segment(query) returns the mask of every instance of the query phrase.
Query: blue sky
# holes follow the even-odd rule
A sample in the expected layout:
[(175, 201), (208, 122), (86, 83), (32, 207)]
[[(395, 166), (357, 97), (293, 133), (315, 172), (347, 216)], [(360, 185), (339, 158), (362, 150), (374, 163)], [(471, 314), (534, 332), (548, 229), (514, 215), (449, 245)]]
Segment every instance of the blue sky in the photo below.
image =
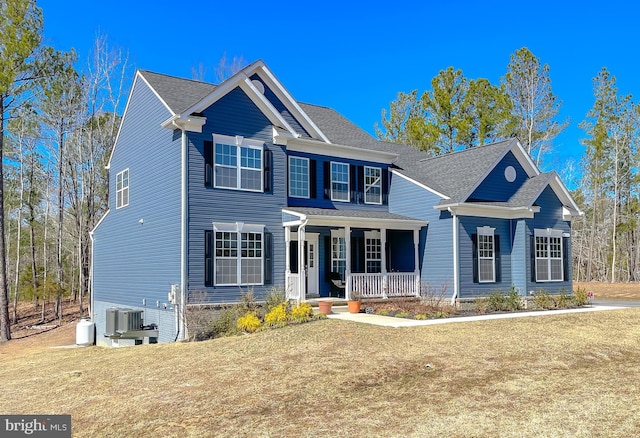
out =
[(511, 54), (524, 45), (550, 67), (553, 91), (563, 101), (560, 118), (569, 118), (570, 126), (555, 140), (553, 153), (546, 157), (545, 170), (554, 169), (562, 173), (568, 160), (579, 161), (584, 150), (579, 141), (585, 135), (578, 126), (593, 103), (592, 79), (604, 65), (616, 76), (619, 92), (640, 97), (638, 20), (640, 9), (633, 1), (607, 2), (586, 0), (580, 3), (541, 0), (527, 2), (505, 1), (370, 1), (366, 3), (328, 0), (321, 2), (192, 1), (187, 2), (112, 0), (105, 2), (81, 0), (38, 0), (45, 16), (45, 42), (61, 50), (76, 49), (81, 59), (85, 58), (97, 33), (107, 34), (110, 43), (127, 50), (135, 67), (190, 78), (192, 69), (201, 63), (208, 67), (213, 81), (213, 69), (225, 51), (228, 57), (241, 56), (249, 62), (262, 58), (296, 100), (334, 108), (369, 132), (399, 91), (426, 90), (437, 72), (450, 66), (461, 69), (467, 78), (486, 78), (496, 84), (504, 73)]

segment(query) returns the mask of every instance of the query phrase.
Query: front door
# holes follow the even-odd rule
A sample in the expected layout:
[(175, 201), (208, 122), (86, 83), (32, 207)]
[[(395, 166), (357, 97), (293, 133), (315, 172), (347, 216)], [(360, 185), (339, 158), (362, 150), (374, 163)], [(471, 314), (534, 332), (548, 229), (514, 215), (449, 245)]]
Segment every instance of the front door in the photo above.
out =
[(307, 287), (307, 296), (319, 296), (319, 279), (318, 256), (318, 233), (307, 233), (306, 236), (306, 253)]

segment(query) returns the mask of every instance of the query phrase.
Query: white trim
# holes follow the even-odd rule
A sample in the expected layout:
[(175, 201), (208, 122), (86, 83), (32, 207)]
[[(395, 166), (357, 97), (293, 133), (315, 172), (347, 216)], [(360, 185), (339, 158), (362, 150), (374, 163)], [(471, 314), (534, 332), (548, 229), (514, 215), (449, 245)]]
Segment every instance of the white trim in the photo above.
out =
[[(329, 183), (330, 197), (331, 201), (340, 202), (351, 202), (351, 183), (350, 179), (351, 173), (351, 167), (349, 163), (342, 162), (336, 161), (330, 161), (329, 178)], [(334, 179), (333, 164), (339, 165), (347, 167), (347, 188), (346, 193), (347, 199), (339, 199), (334, 197), (334, 192), (333, 187)], [(344, 185), (345, 183), (341, 181), (336, 181), (336, 184)]]
[[(263, 285), (265, 276), (264, 267), (265, 246), (264, 231), (264, 224), (246, 224), (242, 222), (228, 223), (221, 223), (213, 222), (214, 233), (213, 237), (214, 241), (213, 254), (214, 270), (213, 274), (213, 286), (248, 286)], [(217, 232), (235, 234), (236, 238), (236, 257), (217, 257), (216, 245), (217, 237), (215, 233), (219, 233)], [(236, 259), (236, 283), (218, 283), (216, 273), (218, 260), (233, 260)], [(260, 257), (242, 257), (242, 233), (256, 234), (260, 234)], [(257, 260), (260, 259), (260, 281), (252, 283), (242, 283), (242, 260)]]
[[(383, 180), (383, 171), (384, 171), (381, 167), (375, 166), (368, 166), (364, 165), (363, 168), (363, 198), (364, 204), (375, 205), (383, 205), (383, 186), (382, 182)], [(380, 173), (377, 185), (371, 184), (368, 185), (366, 181), (367, 179), (367, 169), (371, 169), (378, 170)], [(379, 197), (379, 202), (367, 202), (367, 187), (371, 188), (378, 187), (380, 191)]]
[[(380, 230), (368, 230), (364, 232), (364, 239), (365, 267), (365, 273), (370, 273), (368, 267), (369, 262), (380, 262), (380, 269), (379, 273), (383, 272), (382, 271), (382, 254), (384, 251), (382, 247), (381, 234)], [(369, 253), (367, 250), (367, 240), (377, 240), (377, 245), (380, 251), (376, 254), (380, 257), (378, 258), (369, 258)]]
[(395, 169), (388, 169), (394, 175), (396, 175), (421, 188), (426, 190), (435, 195), (443, 199), (449, 199), (451, 198), (421, 183), (403, 174), (399, 171)]
[(539, 206), (525, 207), (509, 207), (489, 205), (482, 205), (470, 203), (452, 203), (454, 204), (438, 205), (434, 206), (434, 209), (454, 211), (460, 216), (484, 217), (508, 219), (533, 218), (535, 213), (537, 213), (541, 210)]
[(260, 233), (264, 233), (264, 224), (249, 224), (241, 222), (237, 222), (233, 223), (229, 222), (212, 222), (213, 230), (217, 232), (237, 232)]
[[(564, 234), (562, 230), (548, 228), (546, 229), (534, 229), (533, 250), (535, 257), (535, 266), (532, 268), (535, 269), (535, 283), (546, 283), (561, 282), (565, 281), (564, 274), (564, 264), (567, 262), (564, 258), (564, 244), (563, 240)], [(538, 279), (538, 260), (547, 260), (547, 273), (548, 279)], [(545, 238), (546, 244), (546, 257), (538, 257), (537, 237)], [(560, 249), (560, 257), (551, 257), (551, 239), (559, 239)], [(551, 261), (554, 260), (560, 260), (560, 279), (552, 279), (552, 268)]]
[[(116, 198), (115, 201), (116, 206), (116, 210), (126, 207), (130, 204), (130, 171), (128, 167), (124, 169), (116, 174), (115, 191)], [(124, 177), (122, 177), (123, 182), (122, 183), (122, 188), (118, 189), (118, 178), (126, 172), (127, 174), (127, 186), (124, 185)], [(122, 198), (123, 200), (121, 205), (118, 205), (118, 196), (121, 192), (123, 194)], [(125, 189), (127, 196), (126, 203), (124, 203), (124, 195)]]
[[(477, 227), (477, 240), (476, 244), (477, 258), (477, 264), (478, 283), (496, 283), (496, 258), (495, 256), (496, 252), (495, 229), (488, 226), (484, 226), (482, 227)], [(492, 260), (492, 272), (491, 279), (481, 279), (482, 275), (480, 267), (480, 260)], [(481, 236), (486, 237), (491, 237), (491, 257), (482, 256), (480, 238)]]
[[(264, 192), (264, 142), (256, 139), (248, 139), (241, 136), (232, 136), (217, 134), (213, 134), (213, 188), (253, 192)], [(219, 144), (236, 148), (236, 166), (216, 163), (216, 145)], [(249, 149), (260, 150), (260, 165), (258, 169), (250, 167), (242, 167), (242, 148)], [(219, 168), (236, 169), (236, 187), (217, 185), (217, 174)], [(260, 187), (256, 189), (242, 188), (242, 170), (254, 172), (260, 171)]]
[(326, 143), (316, 140), (304, 138), (294, 138), (276, 133), (273, 140), (276, 145), (284, 145), (288, 151), (307, 153), (344, 159), (350, 159), (380, 163), (385, 164), (393, 164), (398, 158), (398, 154), (372, 150), (350, 146)]
[(180, 287), (180, 300), (179, 309), (176, 309), (179, 321), (178, 329), (181, 335), (180, 340), (186, 339), (186, 323), (185, 304), (187, 300), (188, 250), (188, 141), (185, 129), (182, 129), (181, 136), (181, 264)]
[(459, 272), (459, 249), (458, 245), (459, 239), (459, 219), (455, 211), (449, 210), (452, 215), (452, 225), (453, 265), (453, 277), (454, 283), (453, 288), (453, 292), (450, 305), (455, 306), (457, 297), (460, 295), (459, 290), (460, 285)]
[(409, 230), (418, 229), (429, 224), (427, 220), (419, 220), (401, 219), (403, 220), (366, 217), (334, 216), (308, 215), (283, 208), (281, 212), (296, 216), (301, 219), (297, 221), (288, 221), (283, 223), (283, 226), (297, 226), (303, 221), (309, 221), (309, 225), (318, 226), (342, 227), (348, 224), (358, 228), (380, 228), (382, 224), (385, 228), (404, 230)]
[[(287, 196), (289, 197), (303, 199), (310, 199), (310, 191), (311, 187), (310, 174), (310, 159), (306, 157), (294, 156), (288, 156), (287, 167), (287, 180), (288, 184), (287, 191)], [(291, 174), (292, 176), (291, 169), (291, 159), (302, 160), (306, 161), (307, 165), (307, 192), (306, 196), (294, 195), (291, 194)]]

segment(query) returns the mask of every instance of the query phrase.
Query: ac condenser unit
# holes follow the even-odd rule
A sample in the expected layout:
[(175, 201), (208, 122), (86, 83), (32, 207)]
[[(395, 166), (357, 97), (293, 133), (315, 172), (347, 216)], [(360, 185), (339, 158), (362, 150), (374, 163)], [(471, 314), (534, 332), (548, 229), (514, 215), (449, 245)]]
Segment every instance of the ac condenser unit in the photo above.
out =
[(143, 325), (142, 310), (124, 309), (119, 309), (119, 312), (117, 322), (117, 333), (123, 333), (142, 330)]
[(117, 335), (118, 325), (118, 315), (120, 309), (116, 308), (110, 308), (106, 310), (106, 329), (105, 336), (112, 336)]

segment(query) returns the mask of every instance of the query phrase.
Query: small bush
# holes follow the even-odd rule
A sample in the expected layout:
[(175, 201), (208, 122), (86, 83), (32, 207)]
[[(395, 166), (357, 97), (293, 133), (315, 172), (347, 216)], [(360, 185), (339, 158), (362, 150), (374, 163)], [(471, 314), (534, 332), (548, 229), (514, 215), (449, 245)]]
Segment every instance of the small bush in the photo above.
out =
[(505, 295), (500, 291), (495, 291), (490, 293), (487, 299), (487, 309), (490, 311), (500, 311), (508, 309), (507, 304), (507, 299)]
[(565, 289), (561, 290), (559, 295), (557, 298), (556, 303), (558, 308), (562, 308), (563, 309), (568, 308), (573, 306), (573, 301), (572, 296), (568, 295)]
[(555, 300), (553, 298), (549, 293), (542, 289), (538, 290), (540, 291), (534, 293), (534, 301), (537, 308), (545, 309), (547, 310), (554, 309), (556, 306)]
[(244, 315), (248, 313), (257, 313), (260, 307), (257, 302), (254, 293), (253, 289), (249, 289), (248, 291), (242, 292), (241, 297), (241, 302), (236, 305), (238, 315)]
[(268, 312), (275, 308), (286, 302), (286, 293), (283, 289), (279, 289), (274, 287), (270, 289), (267, 293), (265, 297), (265, 301), (267, 306)]
[(516, 291), (515, 287), (512, 286), (509, 292), (505, 298), (505, 310), (510, 310), (515, 311), (523, 309), (523, 304), (521, 295)]
[(397, 313), (396, 313), (395, 317), (400, 318), (410, 318), (412, 317), (411, 313), (410, 313), (406, 311), (401, 311)]
[(488, 301), (486, 298), (480, 297), (475, 297), (473, 301), (474, 309), (477, 313), (482, 314), (486, 313), (488, 309)]
[(426, 320), (428, 319), (427, 315), (423, 314), (416, 314), (414, 317), (415, 320)]
[(288, 321), (288, 314), (287, 309), (288, 305), (286, 302), (281, 304), (274, 308), (265, 315), (265, 323), (271, 326), (275, 326), (286, 325)]
[(376, 314), (382, 316), (387, 316), (391, 315), (391, 310), (387, 309), (381, 309), (377, 311)]
[(589, 296), (587, 291), (586, 288), (582, 288), (578, 287), (574, 292), (572, 299), (573, 299), (573, 303), (574, 305), (579, 307), (584, 306), (589, 304)]
[(233, 336), (239, 334), (237, 327), (237, 319), (238, 319), (236, 311), (230, 307), (221, 309), (219, 316), (208, 324), (208, 333), (212, 338), (218, 337)]
[(261, 325), (259, 318), (257, 317), (255, 313), (249, 312), (243, 316), (238, 319), (237, 324), (237, 328), (242, 331), (249, 333), (252, 333), (259, 329)]
[(313, 314), (312, 307), (307, 303), (303, 302), (298, 305), (294, 306), (291, 312), (291, 317), (293, 321), (300, 322), (305, 322), (309, 320)]

